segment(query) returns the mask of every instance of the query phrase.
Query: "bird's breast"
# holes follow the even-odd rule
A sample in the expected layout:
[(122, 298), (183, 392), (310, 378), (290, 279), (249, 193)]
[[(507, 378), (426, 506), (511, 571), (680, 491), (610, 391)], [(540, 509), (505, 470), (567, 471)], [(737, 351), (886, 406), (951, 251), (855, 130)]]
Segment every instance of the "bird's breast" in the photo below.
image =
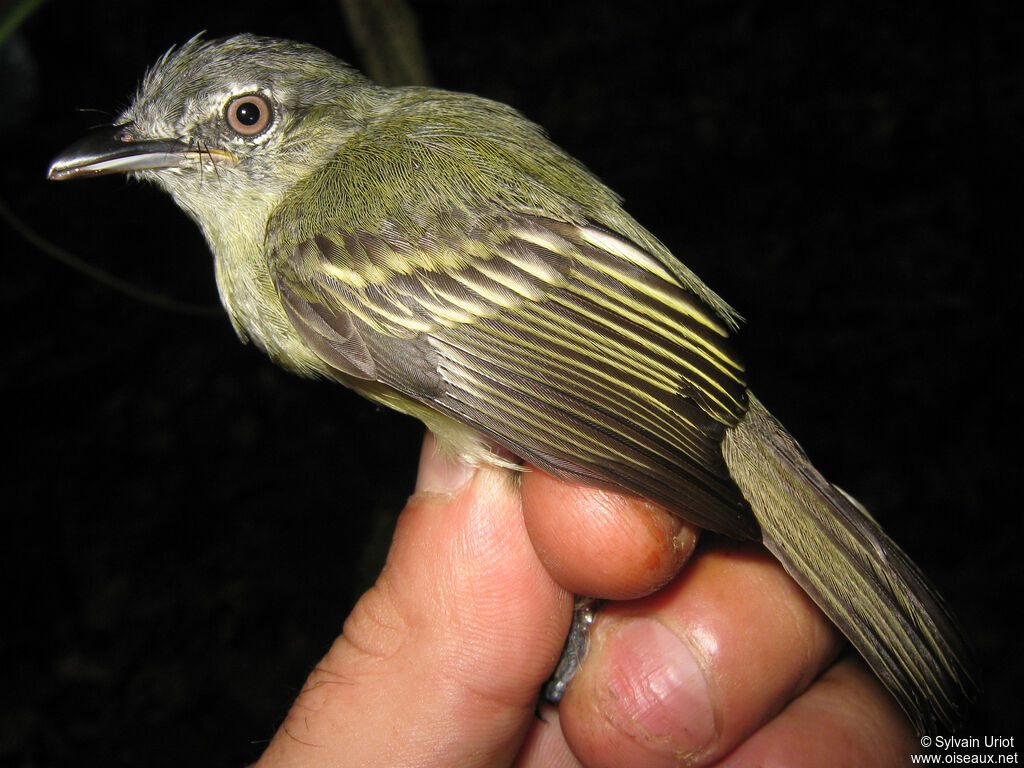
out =
[(249, 233), (229, 230), (208, 230), (204, 225), (203, 229), (214, 255), (216, 283), (221, 300), (237, 333), (243, 341), (251, 341), (264, 351), (278, 364), (304, 375), (326, 372), (326, 366), (303, 341), (287, 317), (269, 270), (263, 248), (263, 239), (251, 237)]

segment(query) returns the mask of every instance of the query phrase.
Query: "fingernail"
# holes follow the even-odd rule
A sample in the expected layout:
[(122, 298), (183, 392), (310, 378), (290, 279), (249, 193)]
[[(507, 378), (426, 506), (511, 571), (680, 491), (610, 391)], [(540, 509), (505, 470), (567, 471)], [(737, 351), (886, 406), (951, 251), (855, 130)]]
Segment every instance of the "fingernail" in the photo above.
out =
[(609, 662), (609, 685), (615, 706), (626, 720), (623, 724), (647, 740), (668, 739), (679, 757), (694, 756), (707, 750), (716, 736), (715, 718), (707, 682), (701, 666), (687, 645), (660, 622), (645, 618), (628, 620), (617, 632), (606, 638), (605, 647)]
[(425, 492), (452, 495), (460, 489), (472, 478), (475, 467), (448, 455), (437, 446), (436, 438), (429, 432), (423, 445), (415, 488), (415, 493)]

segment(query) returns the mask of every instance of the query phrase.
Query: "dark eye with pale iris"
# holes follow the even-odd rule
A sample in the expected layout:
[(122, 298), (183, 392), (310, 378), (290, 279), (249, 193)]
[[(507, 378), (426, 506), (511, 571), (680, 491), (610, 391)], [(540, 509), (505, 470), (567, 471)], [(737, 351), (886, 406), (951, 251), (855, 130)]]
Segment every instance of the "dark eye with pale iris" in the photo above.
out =
[(250, 94), (232, 98), (228, 103), (225, 112), (226, 120), (230, 128), (240, 135), (250, 137), (261, 133), (267, 129), (273, 119), (273, 111), (268, 101), (262, 96), (255, 94)]

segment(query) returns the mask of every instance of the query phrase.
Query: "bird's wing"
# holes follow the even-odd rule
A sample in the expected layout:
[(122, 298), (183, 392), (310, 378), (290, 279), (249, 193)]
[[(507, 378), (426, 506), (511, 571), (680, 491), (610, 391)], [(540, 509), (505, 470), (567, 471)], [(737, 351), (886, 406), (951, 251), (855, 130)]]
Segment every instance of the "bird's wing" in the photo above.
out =
[(747, 402), (742, 374), (718, 319), (649, 255), (609, 231), (525, 214), (491, 213), (457, 223), (444, 236), (425, 228), (411, 238), (386, 221), (378, 232), (335, 229), (306, 239), (271, 258), (273, 276), (286, 312), (301, 336), (325, 362), (347, 378), (377, 382), (476, 429), (533, 464), (561, 476), (603, 486), (616, 486), (660, 502), (701, 526), (736, 536), (756, 536), (745, 506), (730, 479), (719, 450), (724, 430), (743, 416)]
[(465, 124), (453, 124), (464, 99), (432, 112), (447, 115), (445, 127), (415, 117), (357, 137), (330, 163), (293, 191), (267, 224), (267, 266), (289, 318), (302, 338), (341, 379), (366, 395), (399, 407), (406, 397), (474, 429), (534, 465), (565, 479), (624, 490), (656, 501), (702, 527), (738, 537), (757, 538), (760, 532), (723, 462), (720, 444), (725, 430), (742, 418), (748, 404), (742, 368), (728, 343), (729, 309), (677, 262), (641, 245), (648, 236), (619, 208), (616, 196), (523, 121), (509, 124), (520, 145)]

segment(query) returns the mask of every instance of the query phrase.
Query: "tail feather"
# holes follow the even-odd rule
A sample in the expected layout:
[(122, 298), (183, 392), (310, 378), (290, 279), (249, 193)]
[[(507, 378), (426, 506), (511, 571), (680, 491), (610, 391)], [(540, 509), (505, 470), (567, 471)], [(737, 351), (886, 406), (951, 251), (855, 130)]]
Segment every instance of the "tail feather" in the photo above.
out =
[(976, 688), (973, 657), (957, 622), (925, 575), (888, 536), (860, 504), (821, 475), (781, 424), (751, 394), (749, 410), (743, 421), (727, 433), (722, 450), (731, 475), (750, 504), (761, 527), (764, 543), (827, 616), (837, 625), (895, 697), (921, 733), (952, 729), (963, 720)]

